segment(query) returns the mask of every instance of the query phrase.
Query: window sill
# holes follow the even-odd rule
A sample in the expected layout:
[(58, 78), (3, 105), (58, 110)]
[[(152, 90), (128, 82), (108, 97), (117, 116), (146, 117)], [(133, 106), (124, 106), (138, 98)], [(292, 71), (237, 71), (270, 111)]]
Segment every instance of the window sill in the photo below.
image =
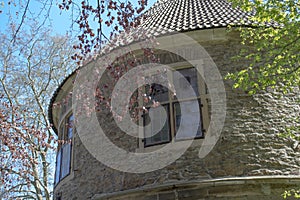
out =
[(67, 175), (56, 184), (54, 186), (54, 190), (60, 190), (60, 187), (66, 183), (71, 181), (74, 177), (74, 171), (72, 171), (68, 174), (70, 175)]
[(135, 152), (138, 153), (147, 153), (155, 151), (162, 148), (167, 145), (172, 144), (173, 148), (178, 149), (185, 147), (186, 147), (185, 143), (187, 143), (192, 142), (190, 146), (191, 147), (198, 147), (202, 146), (204, 139), (204, 137), (196, 137), (198, 138), (191, 139), (187, 139), (173, 140), (167, 143), (156, 144), (154, 145), (150, 145), (146, 147), (145, 148), (142, 143), (142, 146), (142, 147), (137, 148)]

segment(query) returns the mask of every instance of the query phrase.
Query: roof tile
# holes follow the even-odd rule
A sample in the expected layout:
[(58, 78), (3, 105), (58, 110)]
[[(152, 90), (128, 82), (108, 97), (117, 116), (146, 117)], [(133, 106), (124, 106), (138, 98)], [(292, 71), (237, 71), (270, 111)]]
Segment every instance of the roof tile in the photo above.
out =
[(253, 14), (244, 12), (238, 8), (233, 8), (231, 4), (225, 0), (158, 0), (151, 9), (149, 9), (145, 14), (149, 17), (142, 23), (142, 27), (152, 32), (157, 34), (162, 32), (156, 28), (159, 26), (163, 26), (168, 32), (210, 28), (215, 27), (224, 27), (230, 25), (242, 25), (240, 24), (248, 25), (253, 23), (248, 18)]

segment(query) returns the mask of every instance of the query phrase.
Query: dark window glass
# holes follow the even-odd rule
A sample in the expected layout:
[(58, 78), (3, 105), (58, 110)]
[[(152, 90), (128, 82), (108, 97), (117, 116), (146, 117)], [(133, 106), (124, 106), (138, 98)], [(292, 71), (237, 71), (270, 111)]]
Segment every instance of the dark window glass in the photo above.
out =
[(147, 85), (146, 88), (146, 92), (150, 98), (150, 102), (149, 102), (150, 104), (153, 100), (157, 102), (164, 102), (169, 101), (169, 92), (168, 88), (164, 87), (163, 85), (157, 84), (151, 84), (151, 86)]
[[(196, 137), (202, 137), (203, 135), (201, 119), (201, 111), (198, 99), (194, 100), (179, 102), (174, 103), (174, 113), (175, 123), (176, 139), (190, 139)], [(195, 131), (197, 131), (196, 135)]]
[(58, 149), (56, 164), (55, 180), (55, 184), (56, 184), (62, 179), (66, 176), (70, 174), (71, 164), (71, 160), (72, 154), (71, 156), (72, 146), (71, 140), (73, 136), (74, 126), (73, 128), (74, 122), (74, 116), (70, 115), (65, 122), (63, 122), (59, 132), (61, 140), (63, 141), (63, 145), (59, 144), (58, 147), (59, 151)]
[(61, 160), (61, 149), (60, 149), (57, 154), (56, 160), (56, 164), (55, 179), (55, 183), (58, 183), (60, 180), (60, 174)]
[(189, 98), (199, 96), (198, 83), (197, 74), (197, 70), (194, 68), (187, 68), (189, 69), (184, 69), (178, 70), (173, 72), (173, 81), (176, 92), (177, 98), (183, 99), (185, 98)]
[(71, 139), (73, 135), (73, 131), (74, 121), (74, 116), (72, 115), (70, 115), (68, 119), (67, 126), (68, 133), (67, 138), (67, 139)]
[(173, 135), (176, 140), (198, 138), (204, 137), (202, 119), (201, 104), (199, 88), (199, 74), (196, 68), (187, 68), (181, 69), (168, 73), (164, 73), (160, 76), (158, 75), (150, 77), (154, 80), (159, 79), (160, 82), (166, 79), (167, 85), (172, 89), (170, 90), (164, 86), (156, 83), (145, 85), (145, 96), (144, 106), (149, 109), (156, 102), (161, 106), (157, 108), (151, 108), (149, 112), (144, 113), (143, 121), (144, 129), (144, 145), (147, 146), (169, 142), (173, 139)]
[(61, 149), (62, 149), (62, 153), (61, 168), (61, 179), (68, 175), (70, 172), (71, 155), (71, 144), (69, 143), (65, 144), (64, 144)]
[(169, 114), (169, 104), (168, 104), (155, 108), (150, 108), (148, 112), (144, 114), (144, 126), (145, 146), (162, 143), (169, 142), (170, 140), (170, 135)]

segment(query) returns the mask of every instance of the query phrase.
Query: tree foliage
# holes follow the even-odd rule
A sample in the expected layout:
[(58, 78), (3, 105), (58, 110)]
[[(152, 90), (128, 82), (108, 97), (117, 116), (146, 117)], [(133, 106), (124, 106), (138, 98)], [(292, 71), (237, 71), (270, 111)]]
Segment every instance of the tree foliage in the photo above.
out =
[[(23, 0), (19, 1), (10, 0), (0, 5), (0, 17), (7, 15), (8, 21), (6, 29), (0, 31), (0, 68), (0, 123), (1, 177), (0, 198), (9, 199), (51, 199), (51, 192), (53, 187), (55, 148), (56, 137), (47, 118), (47, 107), (54, 91), (65, 77), (76, 67), (74, 60), (79, 64), (90, 55), (96, 54), (119, 33), (124, 32), (140, 24), (139, 14), (144, 10), (148, 0), (128, 1), (98, 0), (93, 2), (88, 1), (62, 0), (58, 2), (56, 8), (54, 0), (38, 1)], [(53, 36), (48, 28), (51, 24), (50, 9), (68, 10), (73, 23), (78, 25), (79, 32), (77, 45), (71, 44), (68, 37)], [(33, 5), (40, 5), (36, 9)]]
[[(254, 94), (261, 90), (266, 90), (268, 87), (275, 88), (284, 94), (300, 86), (300, 56), (299, 52), (300, 46), (300, 4), (299, 0), (230, 0), (234, 6), (237, 6), (248, 12), (254, 12), (252, 19), (254, 23), (253, 27), (243, 27), (239, 28), (241, 34), (242, 42), (245, 47), (235, 59), (246, 61), (247, 64), (242, 70), (235, 73), (228, 74), (227, 78), (231, 79), (235, 81), (234, 87), (244, 89), (250, 94)], [(287, 127), (285, 133), (281, 133), (280, 136), (299, 141), (299, 133), (300, 131), (299, 118), (289, 119), (291, 125)], [(292, 190), (286, 191), (282, 194), (283, 198), (300, 198), (298, 190)]]
[(236, 81), (234, 87), (238, 88), (242, 88), (246, 90), (251, 94), (268, 87), (278, 87), (278, 85), (283, 92), (286, 92), (294, 86), (299, 86), (300, 80), (300, 68), (299, 64), (300, 56), (299, 52), (300, 46), (300, 33), (299, 29), (300, 21), (300, 2), (297, 0), (259, 0), (255, 1), (251, 0), (229, 0), (236, 6), (238, 6), (248, 12), (252, 11), (255, 13), (252, 18), (256, 25), (249, 27), (240, 27), (242, 43), (251, 48), (244, 48), (240, 53), (238, 59), (246, 60), (249, 64), (243, 70), (228, 75), (228, 77)]
[(293, 190), (286, 191), (284, 192), (282, 196), (283, 196), (284, 199), (291, 198), (291, 197), (300, 198), (300, 191), (299, 190), (291, 189)]
[(73, 48), (81, 51), (77, 54), (71, 57), (79, 62), (91, 55), (97, 54), (106, 44), (123, 31), (124, 32), (128, 31), (132, 28), (140, 25), (142, 18), (140, 18), (140, 14), (144, 11), (147, 5), (147, 0), (134, 0), (130, 1), (108, 0), (100, 0), (94, 1), (82, 0), (78, 1), (74, 0), (62, 0), (61, 4), (59, 4), (59, 9), (72, 12), (75, 17), (73, 22), (78, 25), (80, 32), (78, 36), (78, 44), (73, 46)]
[(47, 110), (49, 102), (53, 93), (61, 82), (76, 66), (71, 57), (74, 53), (71, 42), (68, 37), (50, 35), (51, 30), (46, 27), (41, 28), (36, 21), (29, 22), (24, 19), (22, 26), (17, 25), (14, 21), (10, 21), (5, 32), (0, 32), (0, 99), (0, 161), (1, 179), (0, 198), (7, 199), (51, 199), (51, 194), (53, 187), (55, 148), (55, 135), (49, 123)]
[(45, 196), (45, 199), (50, 199), (50, 194), (51, 188), (49, 187), (48, 180), (52, 173), (50, 168), (49, 157), (49, 151), (54, 149), (53, 142), (53, 136), (48, 137), (47, 132), (48, 132), (47, 128), (41, 129), (42, 128), (37, 128), (22, 117), (24, 114), (28, 115), (27, 111), (14, 106), (7, 101), (3, 95), (0, 100), (1, 105), (0, 114), (0, 126), (1, 156), (0, 158), (1, 164), (0, 168), (1, 172), (1, 182), (3, 187), (0, 196), (6, 199), (41, 199)]

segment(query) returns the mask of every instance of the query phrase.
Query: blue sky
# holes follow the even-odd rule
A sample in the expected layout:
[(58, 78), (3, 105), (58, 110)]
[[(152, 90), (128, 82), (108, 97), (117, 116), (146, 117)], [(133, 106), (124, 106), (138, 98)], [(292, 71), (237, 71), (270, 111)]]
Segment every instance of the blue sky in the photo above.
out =
[[(1, 2), (1, 0), (0, 1), (0, 10), (2, 10), (2, 13), (0, 15), (0, 30), (1, 32), (5, 30), (10, 20), (9, 15), (13, 16), (13, 20), (17, 23), (19, 24), (21, 22), (22, 16), (22, 12), (23, 8), (27, 5), (21, 4), (13, 5), (11, 4), (9, 5), (7, 0)], [(52, 6), (48, 5), (50, 8), (51, 6), (50, 19), (52, 20), (47, 20), (46, 23), (51, 26), (54, 32), (58, 34), (63, 34), (69, 29), (70, 25), (70, 20), (68, 20), (69, 16), (68, 17), (69, 13), (64, 12), (60, 12), (57, 5), (55, 4), (54, 3)], [(41, 13), (40, 22), (45, 14), (46, 16), (46, 10), (41, 7), (43, 5), (35, 1), (30, 1), (29, 7), (30, 13), (27, 14), (27, 18), (32, 16), (36, 17), (39, 13)]]
[[(62, 2), (62, 0), (53, 0), (52, 5), (48, 4), (46, 5), (51, 8), (49, 20), (46, 21), (46, 24), (50, 26), (53, 31), (53, 35), (58, 34), (62, 35), (71, 30), (72, 24), (71, 16), (72, 12), (71, 11), (65, 12), (67, 11), (61, 11), (58, 7), (58, 3)], [(0, 9), (2, 12), (0, 15), (0, 32), (4, 32), (8, 24), (9, 20), (8, 14), (11, 13), (14, 19), (18, 23), (20, 23), (22, 18), (22, 10), (27, 5), (25, 4), (8, 5), (8, 0), (0, 1)], [(47, 9), (42, 8), (42, 3), (36, 0), (31, 0), (29, 6), (30, 13), (27, 14), (27, 16), (31, 16), (36, 19), (39, 12), (40, 14), (40, 21), (45, 18), (43, 16), (47, 14)], [(148, 8), (156, 2), (153, 0), (148, 1)], [(76, 35), (77, 26), (78, 25), (74, 24), (73, 29)], [(132, 4), (137, 5), (137, 0), (132, 0)], [(16, 15), (17, 11), (21, 14)], [(46, 0), (42, 2), (47, 2)], [(47, 1), (50, 2), (50, 0)]]

